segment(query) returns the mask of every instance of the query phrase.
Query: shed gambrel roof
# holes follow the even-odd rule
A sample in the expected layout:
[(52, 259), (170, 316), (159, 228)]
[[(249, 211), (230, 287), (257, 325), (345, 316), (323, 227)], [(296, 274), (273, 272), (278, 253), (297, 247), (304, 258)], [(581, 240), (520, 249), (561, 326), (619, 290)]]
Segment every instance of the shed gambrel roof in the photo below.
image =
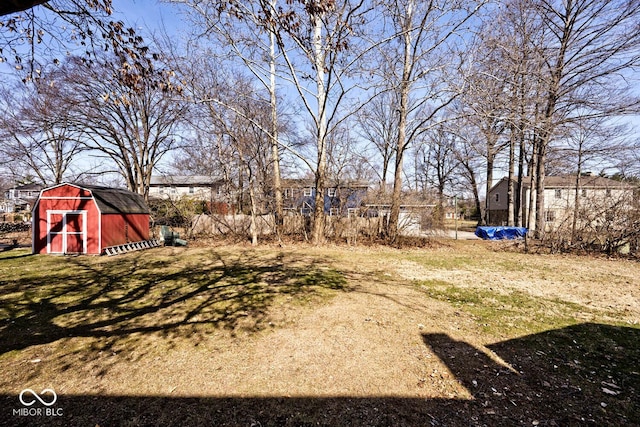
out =
[(149, 210), (142, 196), (136, 193), (123, 189), (105, 187), (90, 185), (79, 185), (71, 184), (90, 191), (94, 198), (99, 209), (102, 214), (116, 214), (120, 213), (129, 214), (149, 214)]

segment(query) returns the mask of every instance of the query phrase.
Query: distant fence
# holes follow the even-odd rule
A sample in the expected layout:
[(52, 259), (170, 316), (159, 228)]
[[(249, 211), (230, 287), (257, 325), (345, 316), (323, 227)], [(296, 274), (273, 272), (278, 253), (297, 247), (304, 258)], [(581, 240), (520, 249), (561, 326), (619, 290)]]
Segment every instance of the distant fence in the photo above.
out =
[[(387, 217), (335, 216), (325, 216), (325, 233), (326, 237), (337, 239), (343, 239), (354, 243), (359, 236), (366, 238), (380, 236), (384, 229)], [(201, 214), (192, 217), (190, 233), (194, 235), (251, 235), (251, 216), (242, 214), (234, 215), (213, 215)], [(284, 235), (305, 235), (311, 231), (311, 217), (302, 215), (284, 215), (283, 231)], [(269, 236), (275, 234), (275, 220), (273, 215), (259, 215), (254, 218), (258, 236)], [(411, 236), (420, 235), (420, 225), (418, 220), (401, 215), (400, 222), (401, 234)]]

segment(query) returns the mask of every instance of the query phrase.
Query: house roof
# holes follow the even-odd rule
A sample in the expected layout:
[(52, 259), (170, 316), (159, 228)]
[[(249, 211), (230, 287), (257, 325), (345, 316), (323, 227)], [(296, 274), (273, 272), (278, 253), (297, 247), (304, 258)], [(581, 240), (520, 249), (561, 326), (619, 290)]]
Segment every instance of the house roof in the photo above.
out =
[[(593, 175), (584, 175), (580, 177), (580, 188), (593, 189), (622, 188), (621, 189), (632, 187), (629, 184), (604, 177)], [(568, 189), (575, 188), (576, 184), (576, 175), (562, 175), (558, 176), (545, 176), (544, 185), (546, 189)], [(526, 175), (523, 179), (523, 185), (526, 189), (530, 187), (530, 177)], [(506, 181), (508, 177), (504, 177), (496, 184), (491, 188), (490, 193), (502, 182)], [(516, 179), (512, 179), (512, 182), (516, 183)]]
[(150, 186), (163, 186), (167, 185), (182, 186), (195, 186), (193, 185), (208, 186), (213, 185), (222, 181), (218, 179), (210, 176), (195, 175), (193, 176), (183, 176), (166, 175), (162, 176), (151, 176)]
[(90, 190), (102, 214), (116, 214), (120, 213), (141, 214), (148, 214), (149, 210), (142, 196), (136, 193), (123, 189), (105, 187), (90, 185), (75, 185), (78, 187), (88, 190)]
[[(327, 180), (325, 183), (325, 188), (369, 188), (370, 184), (366, 181), (358, 180)], [(311, 178), (304, 178), (298, 179), (292, 178), (282, 179), (282, 186), (286, 188), (315, 188), (315, 180)]]
[(26, 184), (13, 187), (8, 190), (21, 191), (39, 191), (44, 187), (40, 184), (32, 183), (30, 184)]
[[(580, 188), (620, 188), (627, 187), (628, 184), (604, 177), (591, 175), (585, 175), (580, 177)], [(576, 175), (565, 175), (561, 176), (545, 176), (545, 188), (575, 188), (576, 184)]]

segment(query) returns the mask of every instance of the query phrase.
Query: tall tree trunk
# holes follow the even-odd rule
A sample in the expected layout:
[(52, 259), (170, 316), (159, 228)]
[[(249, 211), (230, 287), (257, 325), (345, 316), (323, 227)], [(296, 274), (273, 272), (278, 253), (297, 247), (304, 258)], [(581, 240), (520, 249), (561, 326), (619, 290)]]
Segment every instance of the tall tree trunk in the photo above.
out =
[(488, 140), (487, 160), (486, 175), (486, 193), (485, 208), (483, 224), (489, 225), (492, 220), (490, 217), (489, 208), (489, 192), (492, 187), (495, 155), (494, 150), (495, 143)]
[(237, 210), (236, 208), (237, 213), (244, 213), (244, 175), (243, 171), (244, 169), (242, 164), (239, 159), (237, 164), (238, 176), (238, 189), (239, 189), (236, 200), (237, 206)]
[[(526, 218), (526, 222), (525, 226), (531, 230), (531, 231), (535, 231), (536, 227), (535, 219), (536, 217), (535, 193), (536, 183), (536, 168), (537, 159), (535, 155), (532, 155), (532, 159), (528, 168), (530, 173), (529, 174), (529, 190), (527, 206)], [(537, 143), (534, 136), (534, 145), (533, 149), (535, 153)]]
[(541, 138), (538, 142), (537, 147), (537, 151), (535, 155), (536, 159), (536, 165), (535, 172), (536, 177), (535, 188), (536, 199), (535, 222), (535, 237), (539, 239), (543, 238), (545, 230), (545, 203), (544, 196), (545, 184), (544, 186), (545, 176), (546, 150), (546, 145), (545, 138)]
[[(276, 235), (279, 241), (281, 240), (284, 217), (282, 188), (281, 181), (280, 160), (278, 140), (278, 115), (276, 89), (276, 37), (274, 25), (273, 23), (270, 28), (270, 86), (269, 90), (270, 94), (271, 114), (271, 154), (273, 166), (273, 188), (275, 200), (274, 222)], [(276, 0), (272, 0), (271, 4), (274, 11), (276, 4)]]
[(515, 209), (516, 225), (521, 227), (524, 226), (526, 218), (523, 209), (523, 204), (524, 204), (522, 191), (524, 182), (524, 165), (526, 148), (526, 144), (524, 130), (524, 118), (519, 125), (519, 142), (518, 165), (518, 170), (516, 188)]
[(575, 243), (577, 235), (577, 227), (580, 205), (580, 196), (579, 194), (581, 186), (582, 162), (582, 140), (579, 144), (578, 155), (577, 168), (575, 190), (574, 203), (572, 223), (571, 238), (571, 244)]
[(518, 89), (518, 101), (519, 105), (517, 133), (518, 149), (518, 168), (515, 192), (514, 209), (515, 225), (519, 227), (524, 226), (525, 220), (525, 214), (523, 211), (523, 203), (524, 205), (522, 190), (523, 192), (524, 167), (526, 148), (526, 144), (525, 131), (527, 123), (526, 114), (526, 94), (525, 75), (519, 72), (518, 77), (519, 82)]
[[(403, 160), (405, 151), (407, 147), (407, 137), (406, 133), (408, 124), (409, 100), (409, 94), (411, 86), (411, 65), (412, 53), (411, 49), (412, 45), (411, 32), (406, 30), (403, 35), (403, 70), (402, 79), (400, 83), (400, 97), (398, 131), (398, 137), (396, 146), (395, 161), (394, 182), (389, 221), (388, 228), (388, 237), (391, 242), (395, 242), (398, 236), (399, 230), (399, 219), (402, 189)], [(413, 7), (413, 3), (410, 3), (407, 8), (406, 19), (410, 27), (412, 21)]]
[(315, 202), (313, 220), (312, 238), (315, 245), (323, 243), (325, 230), (324, 195), (326, 175), (326, 169), (327, 157), (326, 148), (327, 126), (326, 101), (325, 72), (325, 54), (323, 46), (322, 23), (322, 15), (316, 12), (312, 17), (313, 23), (313, 38), (312, 40), (316, 74), (317, 102), (318, 115), (316, 124), (317, 128), (316, 142), (317, 148), (317, 160), (315, 178)]
[[(404, 153), (406, 146), (406, 115), (401, 107), (399, 126), (398, 141), (395, 164), (394, 179), (390, 213), (388, 228), (388, 236), (391, 243), (395, 242), (398, 236), (399, 230), (399, 218), (402, 195), (402, 177)], [(406, 92), (406, 98), (408, 101), (408, 89)], [(405, 99), (405, 95), (401, 98)]]
[[(254, 180), (255, 179), (251, 178), (249, 184), (250, 211), (250, 226), (251, 244), (255, 247), (258, 243), (258, 232), (256, 220), (257, 212), (256, 200), (254, 188)], [(251, 174), (250, 169), (247, 173)]]
[(565, 14), (558, 52), (553, 68), (551, 69), (549, 85), (545, 99), (545, 106), (542, 124), (542, 130), (538, 144), (536, 175), (536, 237), (540, 239), (544, 237), (545, 227), (544, 194), (545, 168), (547, 151), (555, 125), (554, 118), (559, 97), (561, 80), (565, 72), (566, 63), (565, 58), (568, 47), (571, 42), (571, 37), (573, 32), (575, 16), (571, 15), (573, 8), (577, 6), (571, 0), (565, 3)]
[(481, 209), (481, 203), (479, 193), (478, 184), (475, 173), (474, 169), (466, 162), (461, 162), (461, 164), (467, 172), (468, 178), (473, 192), (475, 208), (478, 215), (478, 226), (482, 224)]
[(515, 147), (516, 129), (512, 124), (512, 129), (510, 137), (508, 171), (508, 176), (507, 180), (508, 184), (507, 191), (507, 209), (508, 213), (507, 224), (509, 226), (515, 226), (514, 192), (514, 187), (513, 183), (514, 179)]

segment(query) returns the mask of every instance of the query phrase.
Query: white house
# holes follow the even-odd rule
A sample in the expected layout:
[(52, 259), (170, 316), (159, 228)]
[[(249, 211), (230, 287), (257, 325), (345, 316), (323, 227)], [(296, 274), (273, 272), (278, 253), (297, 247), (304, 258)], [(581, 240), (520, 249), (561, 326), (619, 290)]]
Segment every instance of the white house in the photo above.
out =
[(37, 184), (27, 184), (25, 185), (17, 186), (9, 189), (7, 192), (7, 199), (11, 200), (22, 199), (34, 199), (38, 197), (44, 186)]
[(223, 181), (209, 176), (152, 176), (149, 191), (149, 197), (153, 198), (168, 199), (174, 200), (186, 196), (199, 200), (207, 201), (218, 200), (222, 193)]
[[(634, 187), (628, 184), (603, 177), (586, 174), (579, 177), (575, 175), (551, 176), (545, 176), (544, 205), (544, 218), (547, 229), (555, 229), (573, 219), (574, 211), (578, 210), (580, 220), (595, 223), (608, 220), (607, 216), (614, 215), (618, 210), (630, 209), (634, 195)], [(506, 225), (508, 216), (508, 189), (507, 178), (503, 178), (490, 189), (487, 198), (488, 220), (491, 225)], [(530, 177), (524, 177), (521, 195), (521, 208), (518, 216), (520, 224), (534, 231), (535, 223), (527, 224), (527, 213), (530, 200), (535, 206), (536, 200), (535, 188), (532, 194), (530, 186), (531, 182)], [(512, 182), (514, 197), (516, 184), (514, 179)]]
[(32, 206), (42, 190), (43, 186), (38, 184), (28, 184), (24, 185), (13, 187), (4, 193), (5, 199), (0, 201), (0, 213), (8, 213), (24, 211), (30, 211)]

